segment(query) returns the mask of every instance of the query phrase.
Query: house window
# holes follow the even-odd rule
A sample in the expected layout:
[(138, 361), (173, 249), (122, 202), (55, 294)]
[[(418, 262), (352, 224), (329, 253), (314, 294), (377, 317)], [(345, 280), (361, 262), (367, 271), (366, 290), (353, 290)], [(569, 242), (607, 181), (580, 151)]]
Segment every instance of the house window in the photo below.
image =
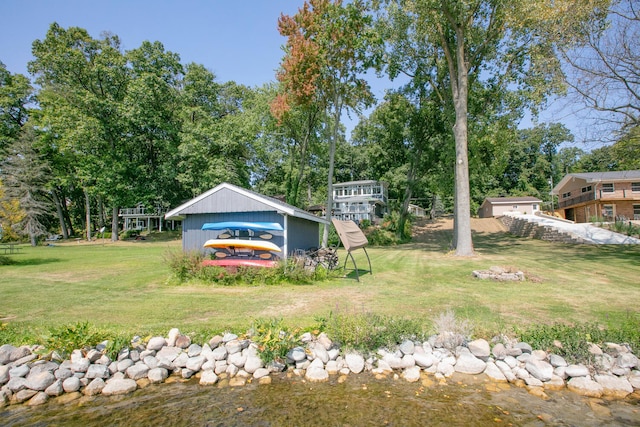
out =
[(602, 192), (607, 193), (613, 193), (614, 191), (614, 184), (612, 183), (603, 183), (602, 186)]
[(603, 205), (602, 212), (602, 216), (605, 218), (613, 218), (613, 205)]
[(632, 192), (640, 192), (640, 182), (632, 182), (631, 185)]
[(592, 186), (586, 186), (588, 187), (583, 187), (582, 189), (582, 193), (589, 192), (592, 190)]
[(571, 192), (565, 192), (567, 193), (563, 193), (562, 197), (565, 198), (565, 199), (570, 197), (571, 196)]
[(640, 220), (640, 204), (634, 204), (633, 207), (634, 216), (634, 220)]

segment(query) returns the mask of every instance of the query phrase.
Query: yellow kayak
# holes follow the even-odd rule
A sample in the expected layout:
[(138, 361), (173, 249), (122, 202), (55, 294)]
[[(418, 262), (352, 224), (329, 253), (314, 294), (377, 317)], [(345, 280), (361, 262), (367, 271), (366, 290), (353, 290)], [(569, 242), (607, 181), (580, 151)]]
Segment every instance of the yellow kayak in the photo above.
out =
[(268, 251), (281, 252), (280, 248), (272, 242), (261, 240), (233, 239), (210, 239), (205, 242), (204, 247), (211, 248), (242, 248), (256, 250), (264, 250)]

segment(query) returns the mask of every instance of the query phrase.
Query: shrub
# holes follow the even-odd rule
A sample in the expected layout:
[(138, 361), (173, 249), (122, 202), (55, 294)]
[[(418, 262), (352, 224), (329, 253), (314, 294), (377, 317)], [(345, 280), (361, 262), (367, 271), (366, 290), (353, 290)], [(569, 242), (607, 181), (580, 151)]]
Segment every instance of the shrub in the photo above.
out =
[(82, 349), (94, 346), (105, 339), (105, 336), (97, 331), (87, 322), (79, 322), (74, 325), (65, 325), (58, 327), (51, 328), (49, 335), (45, 341), (45, 347), (51, 351), (56, 351), (63, 356), (68, 356), (74, 349)]
[(464, 344), (471, 335), (472, 331), (472, 324), (467, 320), (458, 320), (451, 309), (439, 314), (433, 321), (433, 326), (436, 336), (436, 344), (453, 351), (457, 346)]
[(12, 265), (17, 264), (17, 260), (16, 262), (13, 258), (3, 255), (0, 255), (0, 266), (5, 265)]
[(202, 262), (204, 259), (204, 255), (198, 251), (182, 252), (184, 251), (170, 251), (165, 254), (164, 258), (170, 269), (178, 280), (182, 282), (192, 278), (197, 277), (202, 267)]
[(331, 313), (325, 325), (327, 335), (344, 347), (348, 349), (371, 352), (383, 347), (392, 347), (407, 339), (424, 339), (426, 335), (421, 324), (414, 320), (387, 316), (364, 312), (362, 313)]
[(285, 326), (282, 319), (279, 319), (258, 319), (254, 321), (251, 330), (252, 339), (258, 346), (260, 358), (266, 363), (274, 361), (283, 362), (288, 351), (301, 344), (297, 337), (301, 330), (297, 329), (291, 330)]
[(0, 323), (0, 345), (7, 344), (11, 344), (15, 346), (26, 345), (31, 345), (40, 342), (39, 338), (34, 335), (30, 329), (22, 327), (14, 323)]

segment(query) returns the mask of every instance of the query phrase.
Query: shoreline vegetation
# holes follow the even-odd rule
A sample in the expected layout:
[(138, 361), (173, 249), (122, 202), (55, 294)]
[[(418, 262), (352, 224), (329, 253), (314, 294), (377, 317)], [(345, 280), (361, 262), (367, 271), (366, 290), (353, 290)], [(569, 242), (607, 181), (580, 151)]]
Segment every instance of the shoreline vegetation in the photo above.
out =
[[(0, 318), (0, 344), (39, 346), (39, 358), (56, 352), (60, 355), (107, 342), (112, 353), (138, 335), (143, 343), (178, 325), (192, 342), (207, 343), (212, 337), (235, 331), (265, 330), (254, 343), (262, 351), (260, 358), (278, 360), (304, 332), (316, 337), (325, 333), (344, 350), (357, 350), (366, 356), (409, 340), (421, 345), (444, 331), (439, 323), (448, 316), (464, 327), (456, 333), (463, 337), (459, 345), (481, 340), (494, 345), (523, 342), (548, 355), (542, 361), (548, 364), (551, 353), (569, 363), (588, 366), (593, 375), (596, 347), (615, 361), (622, 353), (637, 354), (640, 343), (640, 314), (634, 302), (640, 300), (640, 286), (636, 283), (640, 268), (640, 252), (637, 247), (557, 244), (509, 236), (494, 223), (477, 221), (474, 236), (477, 256), (466, 259), (455, 258), (448, 253), (451, 231), (446, 221), (434, 221), (415, 228), (412, 243), (388, 247), (369, 248), (374, 273), (361, 276), (360, 282), (347, 278), (327, 276), (310, 283), (283, 283), (254, 281), (251, 285), (235, 283), (216, 284), (199, 279), (179, 280), (170, 271), (166, 255), (180, 250), (180, 242), (151, 235), (146, 240), (126, 242), (71, 242), (31, 248), (12, 256), (13, 264), (1, 266), (0, 289), (4, 302)], [(522, 282), (478, 281), (470, 272), (496, 265), (525, 272), (526, 280)], [(625, 375), (630, 375), (638, 369), (633, 365)], [(455, 346), (448, 351), (458, 356)]]

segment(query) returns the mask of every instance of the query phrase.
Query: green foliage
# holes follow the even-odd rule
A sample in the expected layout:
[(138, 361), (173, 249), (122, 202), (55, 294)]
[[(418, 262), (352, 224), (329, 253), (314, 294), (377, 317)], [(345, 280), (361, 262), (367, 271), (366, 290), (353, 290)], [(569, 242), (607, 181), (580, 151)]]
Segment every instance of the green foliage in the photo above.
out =
[(197, 251), (186, 252), (178, 251), (165, 253), (165, 260), (175, 278), (180, 282), (194, 280), (226, 286), (243, 285), (279, 285), (284, 283), (301, 284), (310, 284), (321, 280), (325, 280), (336, 276), (338, 274), (323, 268), (309, 269), (294, 261), (289, 261), (285, 267), (283, 263), (273, 268), (251, 267), (242, 266), (229, 270), (223, 267), (203, 265), (204, 255)]
[(45, 347), (51, 351), (56, 351), (65, 356), (70, 354), (73, 350), (86, 348), (94, 346), (104, 340), (104, 333), (99, 332), (88, 322), (79, 322), (72, 325), (65, 325), (51, 328), (48, 336), (45, 340)]
[(422, 323), (416, 320), (383, 315), (367, 312), (356, 312), (352, 313), (342, 312), (335, 313), (331, 312), (327, 320), (325, 328), (327, 335), (340, 344), (343, 348), (364, 351), (374, 351), (379, 348), (395, 346), (406, 339), (415, 339), (422, 340), (427, 336)]
[(410, 240), (411, 235), (412, 223), (409, 218), (405, 222), (402, 237), (398, 239), (398, 233), (397, 233), (400, 217), (399, 212), (394, 211), (387, 215), (386, 215), (381, 225), (376, 227), (365, 230), (369, 244), (373, 246), (390, 246), (405, 243)]
[(129, 348), (130, 343), (130, 339), (127, 334), (120, 333), (108, 339), (107, 345), (105, 350), (105, 354), (112, 360), (116, 359), (118, 354), (121, 350)]
[(170, 251), (164, 254), (164, 259), (176, 279), (182, 282), (194, 277), (197, 277), (202, 267), (202, 261), (204, 260), (204, 256), (201, 252), (195, 251), (186, 252), (180, 251)]
[(17, 261), (10, 257), (4, 255), (0, 255), (0, 266), (5, 265), (10, 265), (17, 264)]
[[(593, 323), (584, 323), (572, 325), (568, 325), (557, 323), (550, 325), (537, 325), (524, 329), (514, 328), (519, 339), (528, 343), (535, 349), (542, 349), (563, 356), (569, 363), (584, 362), (589, 362), (592, 355), (588, 352), (590, 342), (600, 345), (607, 342), (628, 344), (634, 353), (640, 350), (640, 318), (637, 314), (633, 316), (629, 316), (617, 327), (609, 328)], [(554, 345), (555, 340), (560, 342), (561, 346)]]
[[(32, 345), (41, 341), (33, 334), (31, 329), (15, 323), (0, 323), (0, 345), (9, 344), (16, 346), (25, 345)], [(2, 317), (1, 312), (0, 317)]]
[(260, 358), (266, 363), (274, 361), (283, 362), (289, 350), (301, 344), (297, 337), (300, 333), (300, 329), (291, 329), (286, 326), (281, 318), (279, 319), (257, 319), (253, 322), (252, 329), (252, 339), (258, 346)]

